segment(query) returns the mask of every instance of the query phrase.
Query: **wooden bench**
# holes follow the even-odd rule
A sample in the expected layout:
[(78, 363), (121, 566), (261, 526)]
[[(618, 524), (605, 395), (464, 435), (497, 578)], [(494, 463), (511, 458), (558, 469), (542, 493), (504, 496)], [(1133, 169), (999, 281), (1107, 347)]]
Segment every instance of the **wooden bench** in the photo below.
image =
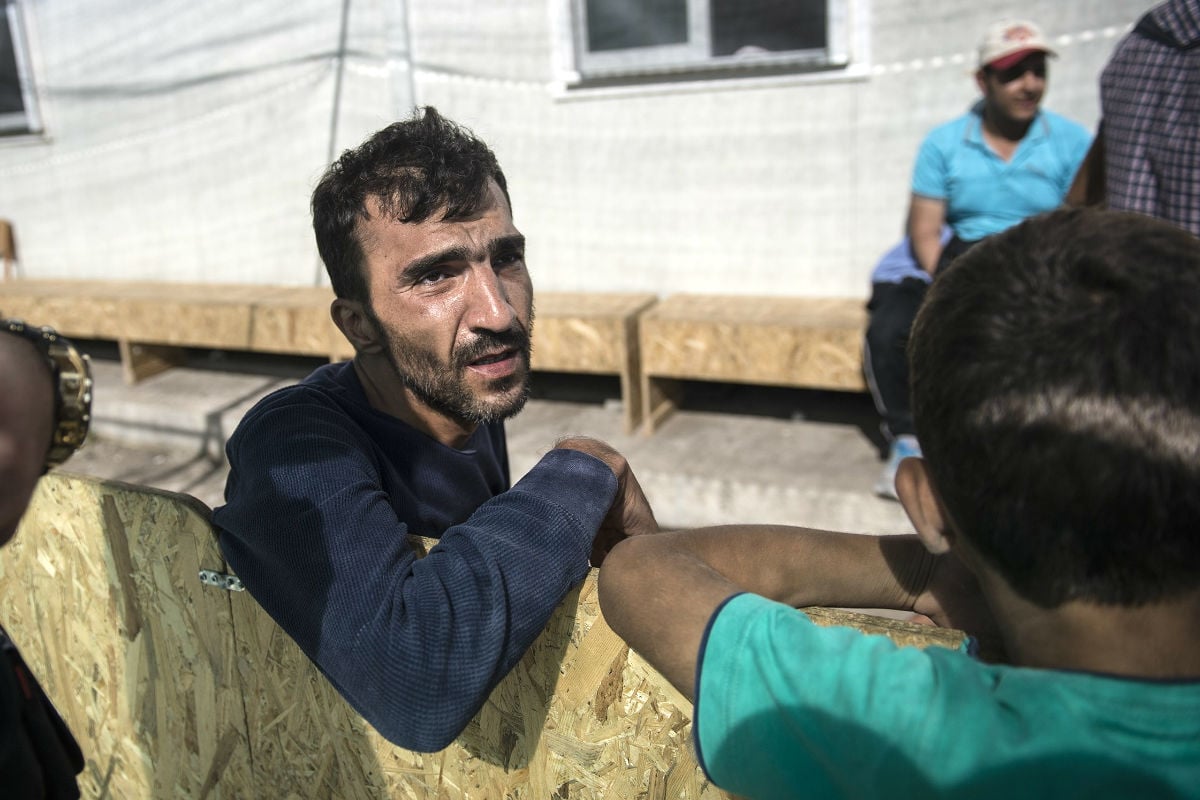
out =
[[(290, 287), (237, 284), (183, 284), (131, 281), (16, 280), (0, 282), (0, 313), (51, 327), (70, 337), (117, 340), (126, 381), (132, 383), (184, 361), (184, 346), (314, 356), (336, 360), (349, 358), (354, 352), (328, 316), (333, 291), (323, 287)], [(636, 326), (637, 315), (656, 300), (653, 294), (546, 293), (537, 293), (532, 365), (535, 370), (618, 375), (620, 381), (626, 430), (631, 431), (639, 425), (641, 408)]]
[(642, 418), (647, 432), (651, 432), (679, 405), (683, 389), (681, 380), (697, 380), (854, 391), (866, 390), (862, 369), (862, 345), (867, 319), (864, 301), (858, 299), (824, 298), (736, 297), (697, 295), (673, 295), (650, 307), (639, 319), (643, 411)]
[[(228, 574), (203, 505), (188, 496), (55, 472), (43, 477), (15, 539), (0, 552), (0, 602), (4, 624), (81, 744), (87, 762), (81, 780), (84, 797), (159, 798), (321, 797), (351, 800), (392, 797), (415, 800), (591, 798), (725, 798), (699, 770), (690, 745), (692, 706), (610, 630), (599, 613), (594, 572), (566, 598), (530, 651), (499, 686), (459, 739), (440, 753), (420, 754), (390, 745), (355, 713), (249, 595), (200, 582), (200, 570)], [(823, 624), (849, 624), (917, 646), (962, 644), (962, 633), (826, 609), (806, 611)]]
[(631, 434), (640, 424), (642, 410), (639, 344), (637, 329), (639, 316), (656, 302), (656, 294), (539, 293), (535, 291), (535, 317), (532, 365), (534, 370), (600, 374), (615, 374), (619, 376), (625, 428)]

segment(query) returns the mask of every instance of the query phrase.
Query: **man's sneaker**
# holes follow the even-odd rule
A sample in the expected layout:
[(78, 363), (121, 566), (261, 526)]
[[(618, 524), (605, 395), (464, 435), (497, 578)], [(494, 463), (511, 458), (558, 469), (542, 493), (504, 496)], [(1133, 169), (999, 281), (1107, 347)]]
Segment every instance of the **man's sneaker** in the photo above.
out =
[(895, 487), (895, 480), (900, 462), (906, 457), (918, 457), (922, 455), (920, 446), (915, 436), (909, 435), (900, 435), (892, 441), (887, 462), (874, 488), (875, 493), (879, 496), (896, 500), (898, 496)]

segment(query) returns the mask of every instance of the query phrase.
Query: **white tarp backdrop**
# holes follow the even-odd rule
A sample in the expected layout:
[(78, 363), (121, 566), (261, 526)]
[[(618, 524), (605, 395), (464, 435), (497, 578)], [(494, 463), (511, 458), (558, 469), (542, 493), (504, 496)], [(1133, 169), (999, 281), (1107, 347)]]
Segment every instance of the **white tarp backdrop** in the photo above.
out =
[[(308, 195), (330, 152), (341, 21), (341, 3), (321, 0), (246, 3), (239, 0), (88, 0), (31, 4), (31, 38), (46, 130), (46, 140), (0, 145), (0, 215), (14, 222), (24, 275), (31, 277), (129, 278), (219, 282), (313, 283), (317, 263), (308, 218)], [(403, 9), (395, 4), (356, 1), (351, 9), (338, 129), (351, 137), (338, 147), (349, 145), (411, 105), (408, 76), (384, 65), (404, 63)]]
[(851, 0), (855, 46), (850, 70), (839, 74), (655, 84), (634, 89), (571, 90), (570, 0), (151, 0), (22, 0), (44, 135), (0, 140), (0, 217), (14, 222), (24, 277), (309, 284), (322, 280), (307, 212), (310, 189), (331, 156), (419, 104), (430, 104), (471, 127), (494, 147), (509, 177), (517, 225), (527, 234), (535, 285), (542, 289), (865, 296), (872, 263), (901, 233), (914, 151), (928, 128), (965, 110), (977, 94), (969, 69), (979, 34), (995, 18), (1026, 16), (1041, 24), (1062, 54), (1051, 66), (1047, 106), (1095, 128), (1098, 74), (1120, 35), (1153, 3), (1146, 0), (1038, 0), (982, 4), (969, 0)]

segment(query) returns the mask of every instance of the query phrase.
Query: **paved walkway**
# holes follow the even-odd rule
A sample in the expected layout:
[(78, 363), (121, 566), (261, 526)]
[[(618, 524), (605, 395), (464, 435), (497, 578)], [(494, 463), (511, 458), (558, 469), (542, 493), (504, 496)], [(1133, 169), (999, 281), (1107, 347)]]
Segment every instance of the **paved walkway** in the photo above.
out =
[[(683, 410), (672, 417), (652, 436), (623, 434), (616, 379), (538, 374), (534, 378), (534, 395), (524, 411), (509, 423), (509, 450), (514, 479), (527, 471), (558, 437), (581, 433), (606, 440), (627, 456), (665, 528), (738, 522), (787, 523), (832, 529), (880, 533), (908, 532), (911, 528), (899, 505), (873, 496), (870, 488), (881, 466), (877, 445), (869, 436), (877, 423), (867, 396), (720, 385), (693, 385)], [(258, 357), (243, 361), (214, 353), (130, 387), (123, 384), (119, 365), (114, 359), (94, 356), (95, 391), (93, 437), (64, 469), (189, 493), (211, 506), (220, 504), (227, 467), (222, 452), (224, 442), (246, 410), (264, 393), (304, 376), (315, 362)]]

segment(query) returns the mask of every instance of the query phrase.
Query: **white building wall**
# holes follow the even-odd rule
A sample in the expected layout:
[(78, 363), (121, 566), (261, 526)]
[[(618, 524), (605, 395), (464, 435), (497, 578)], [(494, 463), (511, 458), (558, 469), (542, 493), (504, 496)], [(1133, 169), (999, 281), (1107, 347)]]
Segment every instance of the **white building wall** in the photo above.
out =
[[(1098, 74), (1120, 34), (1153, 3), (1145, 0), (1037, 0), (983, 4), (962, 0), (861, 0), (867, 54), (856, 54), (857, 78), (783, 78), (668, 85), (634, 91), (563, 92), (562, 0), (352, 0), (335, 153), (419, 104), (433, 104), (492, 143), (509, 178), (517, 224), (527, 234), (535, 284), (541, 289), (866, 296), (872, 263), (901, 235), (913, 155), (927, 129), (965, 110), (977, 96), (970, 70), (977, 38), (989, 22), (1007, 15), (1032, 17), (1059, 43), (1046, 106), (1095, 128)], [(24, 273), (30, 277), (98, 277), (306, 284), (321, 280), (308, 220), (308, 196), (329, 155), (341, 4), (314, 0), (227, 0), (139, 2), (135, 0), (44, 0), (32, 3), (40, 80), (50, 139), (22, 144), (0, 143), (0, 216), (15, 221)]]

